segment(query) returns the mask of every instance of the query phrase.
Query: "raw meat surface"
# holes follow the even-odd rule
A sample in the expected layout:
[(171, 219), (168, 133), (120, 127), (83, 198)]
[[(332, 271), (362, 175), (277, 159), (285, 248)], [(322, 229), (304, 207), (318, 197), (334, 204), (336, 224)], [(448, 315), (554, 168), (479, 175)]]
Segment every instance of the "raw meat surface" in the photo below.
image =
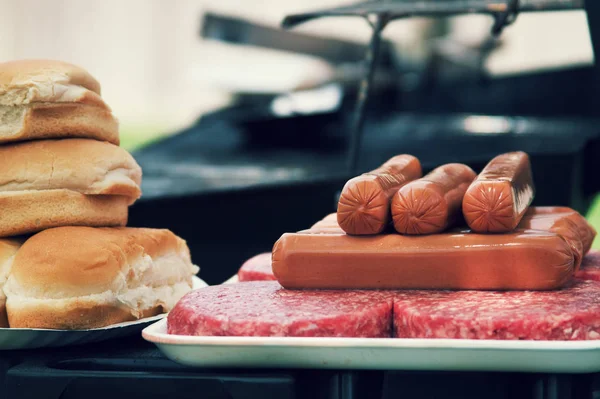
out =
[(401, 338), (452, 338), (475, 339), (516, 340), (587, 340), (600, 339), (600, 282), (577, 280), (571, 287), (556, 291), (533, 292), (529, 291), (494, 292), (472, 291), (408, 291), (396, 294), (394, 304), (394, 326), (395, 336)]
[(591, 250), (583, 259), (580, 270), (575, 274), (575, 277), (581, 279), (585, 280), (589, 280), (600, 281), (600, 250)]
[(273, 274), (271, 264), (271, 253), (262, 253), (251, 258), (244, 263), (238, 272), (238, 280), (241, 282), (253, 281), (276, 280)]
[(204, 288), (191, 292), (184, 296), (169, 314), (167, 321), (169, 334), (205, 336), (285, 336), (308, 337), (391, 337), (392, 313), (392, 293), (379, 291), (317, 291), (285, 290), (276, 281), (270, 281), (216, 286)]

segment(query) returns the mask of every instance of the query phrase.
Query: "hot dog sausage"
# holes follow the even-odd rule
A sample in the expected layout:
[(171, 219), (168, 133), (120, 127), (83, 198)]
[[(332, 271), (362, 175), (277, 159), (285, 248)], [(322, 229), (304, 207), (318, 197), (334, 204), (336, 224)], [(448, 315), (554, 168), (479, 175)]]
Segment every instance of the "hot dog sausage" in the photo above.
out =
[(335, 228), (335, 227), (339, 228), (339, 225), (337, 221), (337, 213), (331, 213), (326, 216), (311, 226), (311, 229), (315, 229), (316, 230), (325, 228)]
[(284, 234), (276, 243), (273, 249), (272, 267), (274, 275), (281, 285), (290, 289), (316, 288), (331, 289), (409, 289), (544, 290), (560, 288), (571, 280), (574, 268), (574, 258), (569, 244), (558, 234), (539, 231), (519, 231), (508, 234), (496, 235), (486, 235), (470, 233), (447, 233), (424, 236), (405, 236), (397, 234), (388, 234), (365, 237), (338, 235)]
[(570, 220), (577, 226), (583, 247), (583, 255), (587, 254), (590, 250), (597, 233), (593, 226), (592, 227), (581, 214), (571, 208), (565, 207), (535, 207), (528, 210), (527, 215), (551, 215), (557, 217), (562, 216)]
[(517, 229), (534, 230), (539, 230), (551, 232), (561, 235), (570, 245), (574, 255), (575, 271), (579, 270), (583, 257), (583, 243), (578, 226), (569, 217), (569, 213), (538, 213), (536, 207), (532, 207), (527, 212), (519, 224)]
[(443, 231), (462, 218), (462, 200), (467, 189), (476, 177), (475, 172), (468, 166), (461, 164), (446, 164), (435, 169), (424, 177), (404, 185), (393, 197), (391, 207), (392, 218), (395, 230), (402, 234), (420, 235), (438, 233)]
[(352, 179), (345, 184), (340, 197), (337, 210), (337, 218), (339, 225), (346, 233), (356, 235), (371, 235), (381, 233), (390, 222), (390, 203), (392, 195), (405, 184), (422, 176), (422, 169), (418, 159), (410, 155), (400, 155), (391, 159), (375, 170)]
[(512, 231), (516, 228), (534, 198), (535, 191), (528, 154), (521, 152), (513, 152), (500, 155), (490, 161), (468, 189), (463, 200), (463, 214), (468, 225), (474, 232), (485, 233), (499, 233)]
[(312, 225), (309, 229), (307, 229), (297, 232), (303, 234), (346, 234), (340, 227), (337, 221), (337, 214), (333, 213), (326, 216), (326, 217)]

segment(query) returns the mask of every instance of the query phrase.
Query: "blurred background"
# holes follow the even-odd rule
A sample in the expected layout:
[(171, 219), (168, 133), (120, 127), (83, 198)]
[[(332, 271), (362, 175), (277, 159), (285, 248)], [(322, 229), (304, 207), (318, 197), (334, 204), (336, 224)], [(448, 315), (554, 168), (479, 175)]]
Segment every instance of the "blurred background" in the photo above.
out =
[[(345, 4), (349, 1), (329, 0), (264, 0), (246, 1), (224, 0), (112, 0), (94, 1), (62, 0), (0, 0), (0, 60), (28, 58), (48, 58), (65, 60), (87, 68), (102, 83), (103, 95), (121, 121), (124, 146), (134, 147), (159, 136), (177, 131), (191, 124), (202, 114), (228, 104), (236, 90), (276, 91), (291, 90), (308, 81), (327, 80), (333, 73), (331, 66), (320, 58), (251, 46), (242, 46), (201, 38), (202, 15), (209, 12), (236, 17), (277, 28), (284, 15)], [(494, 74), (502, 75), (593, 63), (593, 53), (584, 10), (542, 14), (522, 15), (517, 23), (505, 32), (501, 48), (486, 61), (486, 68)], [(396, 21), (385, 30), (385, 37), (391, 39), (403, 56), (415, 62), (425, 58), (432, 40), (437, 36), (451, 36), (462, 44), (475, 46), (485, 38), (491, 26), (491, 18), (484, 16), (462, 16), (445, 21), (451, 26), (437, 31), (431, 22), (423, 19)], [(361, 19), (346, 18), (316, 21), (296, 31), (366, 43), (370, 35), (370, 28)]]
[[(102, 84), (103, 96), (121, 122), (122, 145), (132, 151), (144, 169), (144, 200), (132, 210), (132, 224), (170, 227), (188, 240), (209, 263), (228, 250), (222, 238), (247, 243), (224, 260), (228, 269), (205, 277), (209, 283), (224, 277), (246, 257), (268, 248), (281, 232), (302, 229), (334, 208), (335, 193), (352, 173), (344, 168), (347, 137), (359, 80), (364, 72), (361, 61), (372, 30), (362, 18), (335, 18), (314, 21), (287, 33), (278, 28), (285, 15), (341, 5), (349, 1), (315, 0), (218, 0), (114, 0), (92, 1), (64, 0), (0, 0), (0, 61), (25, 58), (49, 58), (69, 61), (88, 69)], [(600, 208), (596, 199), (600, 155), (597, 95), (597, 67), (594, 61), (593, 21), (600, 19), (591, 6), (586, 10), (523, 14), (496, 40), (490, 40), (491, 17), (470, 15), (439, 19), (418, 18), (393, 22), (386, 29), (366, 125), (358, 170), (366, 171), (398, 152), (415, 153), (429, 169), (444, 162), (466, 162), (478, 169), (496, 153), (519, 149), (531, 153), (538, 190), (537, 205), (569, 205), (585, 213), (600, 229)]]

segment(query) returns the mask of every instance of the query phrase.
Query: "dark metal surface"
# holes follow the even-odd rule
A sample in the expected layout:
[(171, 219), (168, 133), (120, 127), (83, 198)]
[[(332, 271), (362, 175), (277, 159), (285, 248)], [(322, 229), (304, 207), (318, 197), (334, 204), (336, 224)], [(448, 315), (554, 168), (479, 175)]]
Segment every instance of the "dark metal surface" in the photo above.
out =
[[(350, 124), (321, 123), (321, 128), (305, 147), (291, 140), (273, 145), (271, 135), (282, 134), (298, 121), (264, 123), (256, 127), (266, 138), (250, 137), (244, 129), (225, 120), (206, 118), (190, 129), (134, 153), (144, 172), (142, 201), (161, 198), (235, 191), (255, 187), (273, 187), (278, 185), (322, 181), (334, 178), (342, 179), (351, 175), (344, 166), (347, 145), (342, 134)], [(557, 118), (490, 117), (471, 115), (444, 115), (409, 113), (401, 115), (370, 113), (365, 124), (366, 139), (362, 143), (358, 165), (359, 172), (374, 168), (398, 151), (406, 151), (417, 155), (428, 168), (447, 162), (484, 162), (501, 152), (518, 149), (529, 152), (533, 156), (548, 156), (583, 152), (587, 145), (600, 134), (596, 120)], [(327, 137), (339, 137), (339, 142), (326, 146)]]
[(196, 398), (229, 399), (271, 398), (284, 399), (393, 399), (397, 398), (524, 399), (595, 399), (599, 393), (600, 374), (570, 375), (556, 374), (483, 373), (431, 372), (320, 370), (218, 369), (187, 368), (168, 360), (152, 345), (137, 337), (124, 339), (84, 346), (47, 350), (4, 352), (1, 360), (8, 365), (4, 374), (0, 368), (0, 396), (4, 399), (97, 399), (166, 398), (173, 399)]
[[(386, 14), (392, 19), (421, 16), (439, 17), (466, 14), (494, 14), (503, 12), (509, 9), (509, 2), (496, 0), (398, 0), (394, 1), (372, 1), (362, 2), (352, 5), (318, 11), (287, 16), (282, 23), (283, 27), (290, 28), (317, 18), (340, 16), (356, 16), (365, 17), (371, 14)], [(530, 12), (549, 11), (582, 9), (584, 5), (584, 0), (521, 0), (518, 12)]]
[[(247, 45), (318, 57), (335, 64), (349, 62), (358, 62), (364, 59), (364, 48), (363, 44), (338, 39), (326, 38), (312, 35), (283, 31), (279, 29), (233, 17), (211, 13), (206, 13), (203, 17), (201, 32), (201, 37), (240, 45)], [(390, 43), (384, 42), (381, 47), (384, 53), (389, 51)]]
[(351, 173), (357, 173), (358, 158), (363, 132), (367, 102), (369, 97), (379, 57), (381, 39), (381, 35), (388, 21), (387, 16), (375, 15), (372, 24), (373, 31), (370, 43), (367, 49), (364, 62), (365, 67), (364, 77), (361, 81), (355, 110), (353, 116), (348, 156), (348, 171)]

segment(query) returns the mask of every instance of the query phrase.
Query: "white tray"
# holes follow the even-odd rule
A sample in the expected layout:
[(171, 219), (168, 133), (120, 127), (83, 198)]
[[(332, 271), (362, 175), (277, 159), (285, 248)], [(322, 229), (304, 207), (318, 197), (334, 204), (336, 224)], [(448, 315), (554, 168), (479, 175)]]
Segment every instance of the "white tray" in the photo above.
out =
[(199, 337), (170, 335), (166, 333), (167, 320), (163, 319), (143, 329), (142, 336), (155, 344), (171, 360), (184, 365), (199, 367), (351, 369), (418, 370), (476, 371), (537, 372), (556, 373), (585, 373), (600, 372), (600, 341), (513, 341), (434, 339), (401, 339), (252, 337)]
[[(130, 322), (121, 323), (101, 328), (84, 330), (62, 330), (11, 328), (0, 328), (0, 350), (29, 349), (66, 346), (98, 342), (110, 339), (138, 334), (145, 327), (159, 320), (163, 319), (165, 315), (156, 316)], [(198, 278), (194, 278), (193, 289), (201, 288), (207, 286), (205, 282)]]

